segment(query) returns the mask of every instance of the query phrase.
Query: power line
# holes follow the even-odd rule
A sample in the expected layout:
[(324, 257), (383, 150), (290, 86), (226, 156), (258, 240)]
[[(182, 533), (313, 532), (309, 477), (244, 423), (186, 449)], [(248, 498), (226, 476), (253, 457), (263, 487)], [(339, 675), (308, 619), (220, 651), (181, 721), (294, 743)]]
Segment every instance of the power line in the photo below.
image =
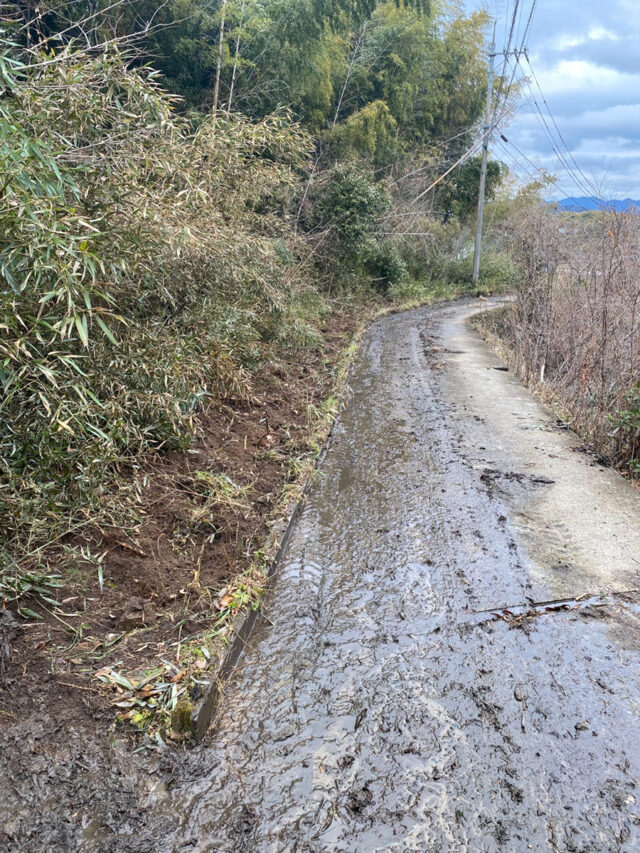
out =
[[(501, 136), (497, 143), (505, 150), (510, 150), (506, 148), (505, 142), (513, 148), (521, 158), (525, 160), (532, 168), (546, 178), (550, 175), (541, 167), (536, 164), (523, 152), (518, 147), (515, 143), (503, 136)], [(532, 176), (526, 169), (528, 175)]]
[[(537, 4), (537, 0), (533, 0), (528, 20), (525, 29), (522, 41), (522, 45), (525, 45), (530, 31)], [(526, 50), (526, 46), (524, 49)]]
[[(520, 30), (522, 25), (524, 2), (520, 7), (517, 25), (516, 34), (514, 42), (514, 45), (520, 41)], [(516, 49), (514, 46), (514, 50)]]
[[(553, 151), (561, 165), (567, 172), (580, 191), (587, 194), (594, 193), (598, 197), (598, 192), (588, 180), (576, 162), (558, 128), (536, 77), (537, 84), (552, 121), (570, 156), (582, 177), (582, 180), (576, 175), (573, 168), (560, 150), (552, 131), (544, 115), (528, 78), (525, 77), (537, 114), (538, 121), (550, 140)], [(496, 102), (493, 125), (498, 126), (506, 110), (509, 95), (518, 67), (522, 68), (519, 57), (524, 53), (529, 63), (528, 52), (523, 41), (520, 50), (513, 50), (515, 60), (508, 88), (505, 95), (503, 107), (499, 116), (495, 117), (498, 106)], [(533, 0), (525, 32), (525, 36), (529, 33), (537, 0)], [(505, 63), (509, 62), (509, 55), (505, 55)]]
[[(509, 0), (506, 0), (505, 5), (505, 17), (504, 34), (503, 47), (506, 52), (506, 44), (508, 28), (509, 12)], [(499, 0), (496, 4), (496, 12), (495, 16), (497, 20), (499, 8)]]
[[(415, 204), (449, 175), (456, 168), (466, 162), (473, 153), (478, 149), (479, 145), (486, 143), (502, 117), (506, 108), (506, 104), (512, 87), (517, 67), (515, 65), (505, 96), (504, 106), (497, 120), (496, 115), (504, 82), (504, 73), (501, 74), (498, 91), (492, 113), (492, 119), (482, 134), (460, 158), (415, 198), (413, 202)], [(522, 11), (521, 0), (515, 0), (507, 41), (504, 52), (503, 73), (508, 61), (515, 32), (517, 44), (522, 18)], [(519, 51), (515, 51), (516, 55), (524, 49), (524, 41), (530, 29), (537, 1), (533, 0), (525, 28)]]
[(520, 0), (515, 0), (515, 4), (511, 21), (511, 25), (505, 53), (508, 54), (509, 52), (514, 33), (516, 22), (517, 17), (520, 4)]
[(507, 65), (507, 60), (511, 49), (511, 45), (515, 28), (517, 15), (519, 7), (520, 0), (515, 0), (515, 1), (508, 38), (504, 48), (504, 59), (499, 81), (498, 90), (496, 97), (496, 105), (494, 109), (493, 116), (495, 117), (496, 110), (501, 96), (505, 77), (504, 72)]
[[(494, 126), (497, 109), (505, 77), (501, 75), (498, 90), (498, 94), (494, 102), (494, 66), (496, 54), (496, 21), (494, 18), (492, 39), (489, 49), (488, 81), (486, 103), (479, 190), (475, 239), (474, 248), (472, 281), (474, 285), (479, 281), (482, 249), (482, 235), (486, 185), (487, 168), (489, 149), (489, 142)], [(503, 72), (506, 66), (516, 25), (520, 0), (515, 0), (514, 8), (506, 47), (504, 55)]]
[(489, 50), (489, 58), (488, 81), (485, 114), (484, 136), (482, 152), (476, 230), (472, 281), (474, 285), (478, 283), (480, 272), (480, 266), (482, 246), (482, 232), (485, 198), (487, 168), (490, 136), (492, 131), (492, 121), (493, 115), (492, 106), (494, 75), (494, 63), (496, 52), (495, 38), (496, 30), (496, 23), (494, 20), (492, 41)]
[[(429, 163), (400, 176), (395, 180), (388, 184), (388, 188), (395, 186), (402, 181), (414, 176), (426, 170), (434, 168), (433, 163)], [(469, 128), (449, 138), (438, 143), (438, 147), (444, 149), (446, 145), (462, 137), (470, 134), (474, 132), (474, 128)]]
[(489, 131), (482, 134), (482, 135), (456, 162), (415, 198), (413, 202), (414, 204), (418, 201), (425, 195), (433, 189), (457, 167), (465, 162), (477, 149), (488, 135)]
[[(493, 113), (493, 123), (496, 127), (502, 119), (507, 108), (509, 97), (514, 83), (518, 65), (518, 58), (526, 49), (525, 43), (531, 27), (537, 3), (537, 0), (532, 0), (532, 3), (519, 49), (517, 46), (511, 51), (511, 46), (513, 26), (515, 23), (515, 16), (512, 20), (511, 32), (504, 53), (504, 59), (501, 71), (500, 83)], [(501, 94), (505, 77), (505, 71), (509, 63), (509, 57), (513, 54), (516, 59), (506, 91), (504, 95), (503, 104), (499, 116), (497, 116)], [(517, 45), (519, 37), (520, 26), (524, 7), (520, 6), (520, 20), (518, 25), (515, 43)], [(517, 6), (514, 10), (514, 17), (517, 10)]]
[[(507, 13), (505, 24), (505, 38), (507, 34), (507, 22), (509, 27), (505, 47), (501, 75), (491, 122), (491, 131), (498, 127), (506, 111), (510, 94), (515, 81), (518, 68), (522, 69), (520, 57), (525, 56), (546, 111), (557, 135), (557, 139), (544, 114), (529, 79), (524, 76), (534, 105), (537, 119), (550, 142), (553, 152), (564, 171), (580, 191), (588, 195), (593, 193), (598, 201), (599, 192), (583, 171), (568, 145), (555, 119), (532, 66), (528, 53), (527, 40), (530, 34), (538, 0), (532, 0), (521, 40), (520, 35), (524, 14), (524, 3), (515, 0), (511, 16)], [(505, 139), (532, 168), (546, 178), (548, 175), (514, 144)], [(534, 178), (531, 172), (504, 146), (500, 144), (512, 161), (530, 177)], [(505, 92), (506, 69), (511, 69), (511, 75)], [(510, 56), (515, 60), (510, 67)]]
[(532, 181), (536, 180), (535, 176), (512, 155), (510, 151), (505, 146), (499, 143), (501, 150), (501, 154), (506, 155), (516, 167), (518, 169), (523, 171)]
[[(521, 157), (535, 169), (543, 178), (547, 179), (550, 175), (544, 169), (537, 165), (514, 144), (511, 140), (507, 140), (509, 145), (515, 149)], [(533, 181), (537, 178), (520, 162), (518, 160), (504, 144), (498, 140), (498, 142), (503, 152), (507, 154), (515, 165), (526, 173)], [(576, 205), (585, 211), (590, 210), (585, 207), (576, 200), (574, 199)], [(501, 137), (501, 139), (506, 139), (506, 137)]]
[(532, 75), (550, 118), (557, 132), (558, 136), (563, 144), (576, 168), (586, 184), (598, 196), (599, 192), (585, 175), (575, 158), (564, 138), (552, 113), (546, 98), (543, 92), (528, 55), (528, 51), (525, 49), (524, 54)]
[[(515, 166), (525, 172), (529, 178), (535, 181), (536, 179), (534, 175), (515, 157), (505, 145), (499, 142), (502, 152), (507, 155)], [(535, 164), (514, 145), (513, 143), (509, 142), (528, 163), (546, 179), (549, 175), (540, 167)], [(576, 199), (574, 199), (575, 205), (584, 211), (589, 213), (589, 209), (585, 207)]]
[(594, 188), (585, 180), (580, 179), (566, 157), (559, 148), (553, 133), (541, 109), (537, 99), (529, 82), (527, 80), (527, 84), (536, 110), (536, 117), (541, 128), (548, 137), (551, 144), (552, 150), (561, 165), (578, 189), (587, 195), (594, 191)]
[[(504, 97), (502, 109), (498, 116), (499, 96), (496, 102), (493, 124), (498, 126), (506, 110), (510, 93), (514, 82), (518, 67), (522, 68), (519, 58), (524, 54), (541, 97), (561, 143), (558, 143), (543, 113), (529, 80), (525, 77), (534, 105), (539, 116), (538, 120), (551, 141), (552, 149), (562, 166), (579, 189), (587, 194), (594, 193), (598, 198), (599, 192), (585, 174), (577, 162), (556, 122), (530, 61), (526, 40), (530, 32), (538, 0), (532, 0), (532, 4), (530, 9), (519, 50), (514, 48), (513, 55), (515, 59), (508, 87)], [(509, 48), (511, 44), (516, 18), (514, 9), (508, 43)], [(564, 146), (574, 166), (572, 166), (560, 149), (560, 144)], [(505, 52), (503, 71), (509, 64), (510, 52)], [(500, 95), (504, 76), (502, 76), (498, 95)], [(516, 38), (516, 44), (519, 36), (519, 25)]]

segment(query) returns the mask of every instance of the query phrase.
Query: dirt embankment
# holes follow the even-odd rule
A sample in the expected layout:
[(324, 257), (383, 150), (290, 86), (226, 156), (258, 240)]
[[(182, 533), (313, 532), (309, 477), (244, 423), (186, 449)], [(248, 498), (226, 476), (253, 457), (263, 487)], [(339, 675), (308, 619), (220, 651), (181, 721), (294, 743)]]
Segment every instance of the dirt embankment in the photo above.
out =
[[(91, 530), (83, 539), (89, 555), (100, 555), (99, 565), (88, 560), (86, 570), (67, 577), (55, 596), (59, 606), (28, 601), (29, 607), (41, 617), (22, 624), (0, 677), (0, 745), (12, 769), (2, 798), (15, 817), (0, 824), (0, 849), (37, 841), (53, 849), (69, 849), (86, 832), (85, 840), (111, 835), (145, 790), (156, 784), (155, 771), (169, 767), (174, 759), (116, 716), (148, 726), (154, 737), (181, 739), (179, 733), (159, 727), (170, 718), (156, 709), (182, 688), (183, 674), (213, 666), (205, 646), (254, 594), (263, 545), (271, 522), (315, 452), (313, 442), (323, 404), (335, 386), (337, 365), (361, 319), (353, 312), (333, 311), (322, 330), (324, 347), (284, 354), (255, 373), (250, 398), (220, 402), (200, 417), (199, 438), (188, 451), (146, 462), (134, 480), (140, 484), (139, 525)], [(133, 693), (109, 677), (113, 673), (132, 678), (146, 672), (153, 676), (148, 686)], [(87, 807), (101, 787), (107, 804), (99, 826), (93, 826)], [(61, 822), (56, 806), (63, 809), (76, 802), (77, 810)], [(108, 675), (102, 684), (94, 675), (100, 670)], [(138, 744), (143, 748), (135, 757), (130, 750)], [(198, 647), (188, 644), (195, 635)]]

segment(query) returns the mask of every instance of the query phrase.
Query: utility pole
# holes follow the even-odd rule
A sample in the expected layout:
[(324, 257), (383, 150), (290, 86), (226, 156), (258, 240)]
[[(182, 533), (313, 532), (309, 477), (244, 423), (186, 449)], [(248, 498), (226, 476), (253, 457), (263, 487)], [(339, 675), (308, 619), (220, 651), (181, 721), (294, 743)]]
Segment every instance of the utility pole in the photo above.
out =
[(485, 119), (481, 169), (475, 242), (473, 276), (472, 281), (475, 286), (479, 279), (483, 220), (485, 197), (486, 180), (489, 140), (491, 126), (493, 93), (494, 67), (496, 43), (495, 44), (496, 22), (494, 21), (492, 41), (489, 47), (489, 69)]

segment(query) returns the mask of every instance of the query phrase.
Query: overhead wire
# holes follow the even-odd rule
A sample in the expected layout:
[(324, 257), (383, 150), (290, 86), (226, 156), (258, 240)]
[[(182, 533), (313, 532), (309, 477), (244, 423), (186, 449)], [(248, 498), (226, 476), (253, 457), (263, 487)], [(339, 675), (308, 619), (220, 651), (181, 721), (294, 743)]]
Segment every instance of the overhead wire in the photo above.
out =
[[(520, 26), (522, 21), (524, 5), (514, 7), (514, 12), (511, 22), (510, 34), (504, 49), (502, 68), (500, 74), (500, 81), (492, 115), (492, 123), (495, 128), (500, 124), (508, 107), (509, 99), (515, 80), (518, 64), (514, 64), (503, 100), (502, 107), (498, 116), (500, 101), (506, 76), (505, 72), (509, 66), (509, 59), (512, 54), (517, 58), (524, 51), (526, 39), (530, 31), (536, 6), (538, 0), (532, 0), (532, 4), (519, 48), (517, 47), (519, 39)], [(516, 21), (516, 14), (519, 10), (520, 14), (516, 32), (516, 37), (513, 50), (511, 48)]]
[[(515, 166), (527, 174), (528, 177), (535, 181), (536, 177), (519, 161), (503, 143), (499, 142), (500, 147), (503, 153), (507, 155)], [(545, 171), (540, 167), (535, 164), (515, 146), (513, 146), (526, 161), (537, 171), (544, 177), (546, 177)], [(585, 211), (589, 210), (576, 199), (572, 199), (575, 205)], [(514, 145), (510, 141), (509, 145)]]
[[(514, 84), (518, 68), (522, 68), (519, 57), (524, 54), (530, 64), (526, 42), (530, 34), (538, 0), (532, 0), (521, 39), (520, 35), (524, 14), (524, 4), (519, 0), (515, 0), (513, 8), (509, 17), (509, 0), (506, 1), (505, 38), (502, 68), (489, 127), (458, 160), (415, 198), (413, 203), (417, 202), (475, 153), (486, 137), (491, 135), (499, 125), (506, 111), (510, 94)], [(559, 150), (555, 140), (530, 86), (529, 86), (539, 116), (550, 139), (554, 153), (565, 170), (580, 189), (584, 192), (584, 186), (579, 181), (569, 163)], [(527, 161), (534, 170), (547, 178), (547, 173), (533, 162), (513, 143), (508, 143), (515, 148), (521, 158)], [(508, 149), (503, 148), (518, 168), (522, 168), (529, 177), (535, 180), (534, 176)], [(571, 157), (583, 179), (588, 180), (569, 151)], [(505, 91), (506, 70), (511, 69), (511, 75)], [(565, 145), (568, 149), (553, 117), (552, 121)], [(510, 61), (511, 54), (516, 58), (512, 67)], [(540, 88), (540, 92), (551, 116), (546, 100)]]
[(414, 205), (418, 201), (445, 179), (456, 167), (463, 164), (478, 148), (483, 142), (486, 136), (490, 133), (490, 128), (488, 131), (484, 132), (464, 154), (450, 167), (416, 197), (413, 201)]
[[(521, 37), (524, 4), (517, 0), (509, 17), (508, 0), (505, 21), (505, 38), (502, 67), (488, 134), (496, 130), (503, 118), (508, 107), (509, 99), (519, 67), (523, 72), (523, 78), (530, 92), (537, 120), (551, 143), (552, 150), (562, 168), (580, 191), (587, 194), (594, 193), (597, 203), (601, 204), (598, 198), (599, 192), (583, 171), (576, 159), (558, 125), (532, 66), (528, 51), (527, 40), (530, 35), (538, 0), (532, 0)], [(536, 172), (544, 178), (548, 178), (548, 173), (534, 162), (514, 143), (504, 137), (507, 146), (499, 139), (497, 141), (500, 149), (518, 169), (523, 171), (530, 179), (536, 180)], [(520, 61), (524, 54), (535, 83), (557, 137), (552, 130), (539, 103), (530, 81), (525, 73)], [(576, 200), (576, 206), (585, 210), (589, 210)], [(508, 69), (511, 73), (505, 89)], [(514, 149), (518, 156), (514, 155), (507, 145)], [(515, 61), (511, 64), (510, 60), (513, 55)], [(524, 160), (529, 166), (523, 165)]]
[(508, 144), (516, 151), (518, 155), (522, 158), (537, 171), (547, 179), (549, 173), (545, 171), (542, 167), (536, 164), (514, 143), (510, 140), (508, 140)]
[[(536, 176), (531, 173), (527, 167), (523, 165), (504, 143), (502, 140), (507, 137), (499, 137), (498, 144), (502, 151), (507, 154), (516, 166), (527, 174), (532, 180), (536, 180)], [(536, 164), (510, 140), (506, 140), (508, 145), (515, 149), (518, 155), (523, 159), (536, 171), (545, 179), (548, 177), (548, 173), (540, 166)], [(583, 210), (587, 211), (588, 209), (575, 199), (574, 200), (575, 204)]]
[(597, 198), (598, 192), (594, 188), (584, 177), (579, 177), (567, 158), (561, 150), (548, 122), (539, 104), (532, 87), (527, 80), (527, 86), (528, 86), (535, 109), (536, 118), (541, 128), (548, 138), (553, 152), (562, 168), (563, 168), (576, 187), (583, 193), (589, 195), (594, 192)]
[[(466, 162), (472, 154), (476, 152), (478, 148), (492, 133), (495, 127), (495, 121), (492, 119), (489, 126), (465, 153), (450, 167), (433, 182), (414, 199), (413, 204), (417, 202), (444, 180), (454, 169)], [(504, 53), (505, 59), (505, 65), (511, 47), (518, 20), (518, 12), (522, 10), (521, 0), (515, 0), (509, 29), (509, 33)], [(501, 76), (492, 118), (495, 119), (495, 116), (504, 80), (504, 76)], [(505, 103), (513, 83), (513, 74), (505, 98)]]
[(515, 0), (515, 3), (511, 21), (511, 23), (508, 40), (507, 41), (506, 52), (508, 53), (512, 42), (518, 16), (518, 12), (520, 7), (520, 0)]
[[(508, 30), (509, 14), (509, 0), (506, 0), (505, 7), (504, 33), (503, 45), (506, 49), (507, 34)], [(496, 5), (496, 18), (497, 16), (498, 9)]]
[(510, 148), (507, 147), (507, 144), (513, 147), (517, 153), (517, 155), (525, 161), (535, 172), (539, 172), (541, 176), (546, 176), (546, 174), (542, 168), (537, 165), (509, 140), (506, 145), (502, 140), (502, 136), (496, 141), (501, 150), (507, 153), (516, 165), (524, 171), (533, 180), (537, 179), (533, 173), (526, 167), (521, 164), (517, 159), (516, 155), (511, 152)]
[(526, 43), (532, 24), (537, 4), (537, 0), (533, 0), (528, 19), (523, 36), (522, 41), (522, 45), (526, 51)]
[(520, 32), (522, 24), (523, 16), (524, 3), (522, 3), (519, 10), (519, 14), (517, 22), (517, 26), (514, 41), (514, 50), (518, 49), (515, 47), (520, 41)]
[[(512, 15), (508, 38), (504, 45), (503, 56), (504, 58), (501, 73), (499, 79), (498, 90), (496, 96), (496, 108), (501, 96), (505, 77), (504, 72), (507, 66), (507, 60), (511, 49), (511, 45), (516, 24), (517, 15), (520, 3), (520, 0), (515, 0), (515, 3)], [(495, 116), (495, 107), (493, 115)]]
[[(506, 111), (510, 94), (515, 81), (518, 67), (523, 68), (520, 64), (520, 56), (524, 54), (529, 62), (526, 42), (530, 34), (538, 0), (532, 1), (521, 38), (520, 33), (523, 17), (523, 6), (516, 0), (511, 19), (509, 34), (505, 45), (501, 76), (493, 111), (491, 124), (493, 131), (498, 127)], [(518, 153), (519, 157), (527, 162), (533, 168), (534, 174), (498, 140), (500, 147), (515, 165), (517, 169), (522, 170), (531, 180), (536, 180), (535, 171), (546, 178), (548, 174), (537, 165), (513, 143), (508, 142)], [(554, 152), (558, 157), (561, 164), (575, 183), (576, 177), (565, 158), (563, 158), (549, 129), (547, 128)], [(509, 60), (512, 54), (515, 59), (511, 71), (511, 75), (506, 89), (503, 96), (504, 81), (506, 77), (505, 71), (512, 66)], [(584, 192), (584, 186), (578, 182), (577, 186)], [(586, 177), (578, 167), (580, 173), (586, 181)], [(540, 109), (540, 118), (545, 119)], [(503, 103), (500, 109), (501, 95)], [(558, 128), (559, 136), (564, 140)], [(571, 155), (574, 164), (576, 159)], [(512, 42), (515, 46), (511, 51)], [(554, 124), (557, 129), (557, 124), (554, 119)], [(545, 105), (549, 108), (545, 98)], [(513, 38), (515, 31), (515, 43)]]
[(502, 150), (498, 153), (502, 156), (508, 157), (511, 162), (515, 166), (517, 170), (525, 173), (531, 181), (535, 181), (536, 179), (534, 175), (527, 169), (527, 167), (518, 162), (518, 160), (503, 146), (498, 143)]
[[(533, 0), (529, 12), (522, 36), (520, 41), (520, 30), (523, 6), (516, 0), (510, 24), (509, 34), (505, 48), (501, 77), (493, 112), (492, 125), (494, 129), (498, 127), (507, 109), (509, 96), (515, 81), (518, 68), (524, 71), (520, 62), (520, 56), (525, 56), (539, 92), (560, 141), (566, 150), (573, 165), (567, 160), (546, 119), (528, 78), (524, 78), (530, 91), (533, 103), (535, 107), (538, 121), (551, 142), (552, 149), (560, 164), (580, 191), (587, 194), (593, 193), (598, 196), (598, 191), (583, 172), (566, 142), (553, 115), (536, 76), (529, 57), (526, 42), (530, 32), (538, 0)], [(506, 90), (503, 95), (505, 72), (510, 65), (511, 54), (515, 58)], [(514, 31), (516, 35), (515, 44), (520, 43), (520, 48), (516, 47), (511, 51)], [(499, 108), (502, 95), (502, 109)], [(516, 17), (519, 8), (520, 18)]]
[(598, 195), (599, 192), (587, 177), (577, 162), (562, 133), (554, 117), (547, 100), (543, 92), (530, 60), (527, 50), (525, 50), (524, 55), (543, 102), (560, 140), (567, 151), (574, 165), (588, 187)]

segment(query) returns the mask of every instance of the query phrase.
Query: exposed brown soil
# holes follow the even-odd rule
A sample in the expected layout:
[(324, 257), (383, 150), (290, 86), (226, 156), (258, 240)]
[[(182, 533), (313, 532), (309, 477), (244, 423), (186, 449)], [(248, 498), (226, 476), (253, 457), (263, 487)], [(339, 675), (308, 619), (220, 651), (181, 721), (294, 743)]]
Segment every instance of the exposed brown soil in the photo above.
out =
[[(25, 623), (0, 680), (0, 744), (5, 755), (12, 757), (17, 798), (26, 779), (37, 778), (53, 798), (62, 797), (58, 786), (72, 783), (79, 793), (88, 774), (104, 773), (104, 785), (114, 787), (113, 821), (125, 807), (129, 788), (140, 783), (123, 784), (123, 770), (113, 758), (113, 738), (134, 738), (133, 728), (116, 723), (110, 697), (93, 678), (97, 669), (109, 664), (124, 672), (141, 671), (174, 654), (176, 642), (217, 618), (224, 603), (224, 589), (231, 577), (246, 570), (267, 535), (269, 519), (286, 482), (292, 478), (291, 460), (310, 454), (309, 406), (320, 406), (333, 389), (338, 354), (346, 347), (359, 320), (354, 313), (333, 311), (323, 328), (324, 347), (320, 350), (305, 350), (283, 355), (254, 373), (249, 399), (220, 401), (199, 418), (199, 438), (188, 451), (145, 462), (140, 499), (141, 523), (130, 529), (102, 529), (84, 535), (93, 552), (107, 552), (104, 562), (104, 589), (100, 592), (96, 566), (89, 565), (56, 594), (65, 615), (57, 617), (30, 601), (29, 606), (45, 618)], [(206, 473), (228, 477), (235, 487), (231, 502), (207, 503)], [(0, 826), (0, 849), (25, 836), (25, 826)], [(58, 826), (50, 840), (53, 850), (69, 841)], [(76, 839), (77, 824), (71, 814), (68, 829)], [(145, 759), (144, 779), (152, 768)], [(78, 821), (88, 822), (80, 807)], [(85, 754), (84, 762), (78, 758), (78, 748)]]

